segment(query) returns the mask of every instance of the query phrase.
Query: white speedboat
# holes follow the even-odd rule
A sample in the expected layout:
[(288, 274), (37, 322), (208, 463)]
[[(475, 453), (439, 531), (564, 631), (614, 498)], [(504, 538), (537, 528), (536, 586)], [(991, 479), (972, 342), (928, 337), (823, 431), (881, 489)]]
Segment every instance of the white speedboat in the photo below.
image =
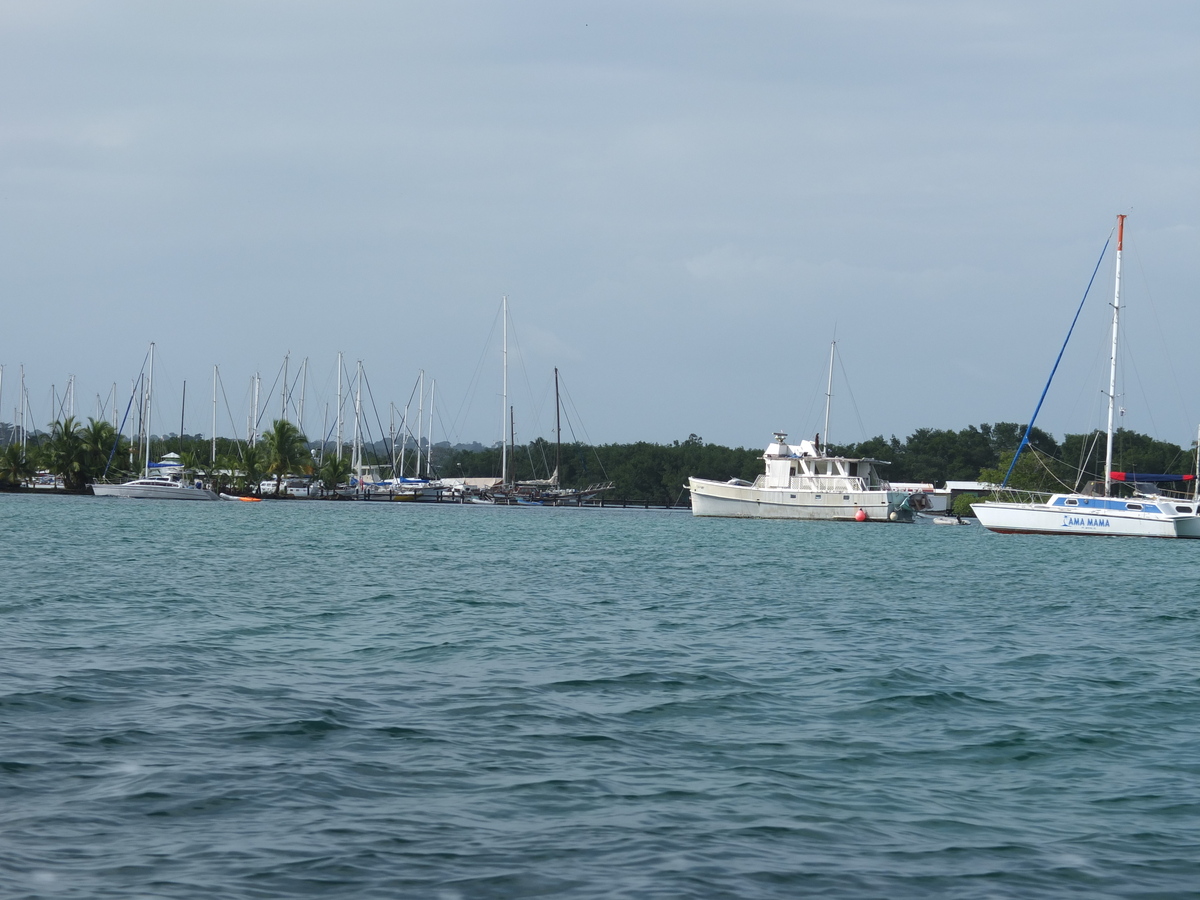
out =
[[(1200, 538), (1200, 492), (1189, 498), (1160, 494), (1157, 486), (1162, 483), (1192, 481), (1193, 475), (1124, 473), (1112, 471), (1117, 362), (1120, 310), (1121, 262), (1125, 215), (1119, 215), (1118, 220), (1108, 399), (1107, 444), (1104, 482), (1092, 482), (1082, 492), (1056, 493), (1043, 500), (1011, 501), (994, 500), (971, 505), (981, 524), (992, 531), (1002, 533), (1063, 534), (1178, 538)], [(1029, 438), (1037, 413), (1036, 409), (1006, 476), (1003, 488)], [(1123, 496), (1117, 496), (1116, 485), (1126, 484)]]
[(843, 521), (912, 522), (914, 507), (919, 505), (923, 494), (892, 490), (880, 476), (876, 467), (881, 461), (867, 458), (858, 459), (824, 455), (815, 441), (802, 440), (797, 446), (786, 443), (786, 434), (778, 432), (764, 453), (765, 472), (752, 483), (734, 477), (724, 482), (693, 477), (689, 478), (693, 515), (727, 517)]

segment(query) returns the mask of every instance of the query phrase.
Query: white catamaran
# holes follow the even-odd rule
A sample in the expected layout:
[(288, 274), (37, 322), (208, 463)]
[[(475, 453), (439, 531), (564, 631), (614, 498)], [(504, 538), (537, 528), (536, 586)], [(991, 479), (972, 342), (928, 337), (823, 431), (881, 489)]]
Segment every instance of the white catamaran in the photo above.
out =
[(145, 407), (144, 430), (146, 438), (145, 464), (141, 478), (119, 484), (111, 484), (97, 481), (90, 486), (96, 497), (115, 497), (129, 499), (156, 499), (214, 501), (220, 499), (216, 493), (203, 487), (201, 482), (193, 483), (184, 477), (186, 472), (177, 454), (167, 454), (160, 463), (149, 463), (149, 439), (151, 423), (154, 358), (154, 344), (151, 343), (149, 351), (149, 373), (144, 398)]
[[(1156, 485), (1164, 483), (1194, 481), (1197, 476), (1113, 472), (1114, 419), (1121, 290), (1121, 263), (1125, 214), (1118, 218), (1107, 418), (1107, 443), (1104, 482), (1092, 482), (1079, 492), (1053, 494), (1047, 500), (1034, 502), (989, 501), (973, 504), (972, 508), (982, 524), (991, 531), (1002, 533), (1066, 534), (1181, 538), (1200, 538), (1200, 498), (1194, 489), (1191, 498), (1161, 495)], [(1005, 478), (1005, 485), (1034, 425), (1031, 421)], [(1128, 486), (1127, 496), (1115, 496), (1114, 483)]]

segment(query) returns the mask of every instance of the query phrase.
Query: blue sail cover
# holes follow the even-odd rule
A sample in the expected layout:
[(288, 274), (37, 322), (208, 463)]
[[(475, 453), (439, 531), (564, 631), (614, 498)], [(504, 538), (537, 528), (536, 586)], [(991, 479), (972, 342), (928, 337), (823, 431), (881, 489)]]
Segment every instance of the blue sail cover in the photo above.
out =
[(1113, 481), (1124, 482), (1141, 482), (1152, 483), (1194, 481), (1196, 477), (1192, 474), (1178, 475), (1164, 474), (1128, 473), (1115, 471), (1110, 474)]

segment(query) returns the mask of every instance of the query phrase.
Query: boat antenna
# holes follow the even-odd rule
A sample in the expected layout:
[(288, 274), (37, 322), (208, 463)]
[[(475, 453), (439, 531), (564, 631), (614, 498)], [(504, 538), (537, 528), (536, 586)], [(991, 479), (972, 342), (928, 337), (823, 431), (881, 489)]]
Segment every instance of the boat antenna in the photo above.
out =
[(1024, 448), (1028, 445), (1031, 432), (1053, 379), (1074, 329), (1108, 247), (1112, 237), (1111, 231), (1095, 266), (1065, 339), (1053, 366), (1049, 377), (1037, 404), (1000, 487), (1004, 488), (1007, 484), (1010, 477)]
[(1120, 305), (1121, 267), (1123, 244), (1123, 231), (1126, 215), (1122, 214), (1117, 217), (1118, 222), (1117, 227), (1118, 232), (1115, 262), (1115, 277), (1110, 362), (1110, 374), (1108, 399), (1106, 457), (1105, 470), (1105, 497), (1111, 496), (1113, 443), (1114, 410), (1116, 393), (1116, 375)]

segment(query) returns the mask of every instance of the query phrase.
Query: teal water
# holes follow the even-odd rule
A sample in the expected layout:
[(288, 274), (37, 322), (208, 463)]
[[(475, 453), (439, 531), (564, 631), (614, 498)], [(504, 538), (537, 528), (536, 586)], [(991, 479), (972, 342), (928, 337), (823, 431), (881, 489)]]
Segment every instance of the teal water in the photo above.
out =
[(197, 504), (0, 495), (0, 896), (97, 898), (472, 897), (670, 898), (777, 897), (1200, 897), (1200, 549), (1193, 542), (1000, 536), (976, 528), (700, 520), (676, 513), (303, 502)]

